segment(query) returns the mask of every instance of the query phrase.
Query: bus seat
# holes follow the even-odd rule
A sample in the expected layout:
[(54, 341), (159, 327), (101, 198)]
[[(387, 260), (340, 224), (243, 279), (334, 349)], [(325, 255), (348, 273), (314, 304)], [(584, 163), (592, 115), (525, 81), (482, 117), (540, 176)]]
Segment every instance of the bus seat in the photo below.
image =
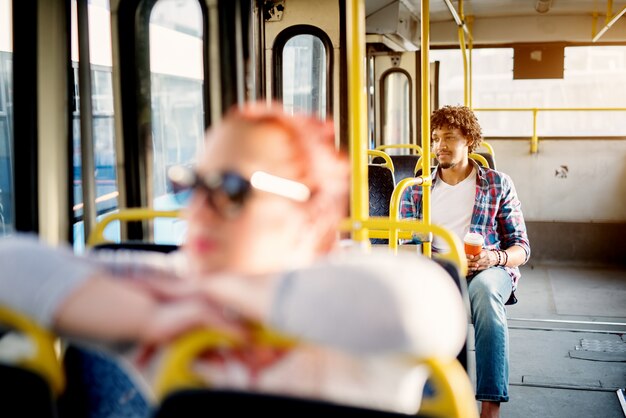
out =
[(495, 160), (492, 154), (491, 154), (487, 152), (474, 152), (477, 154), (485, 158), (487, 161), (489, 168), (496, 170)]
[(26, 417), (58, 417), (55, 397), (47, 380), (38, 373), (23, 368), (1, 364), (0, 369), (0, 407), (2, 411), (2, 416), (13, 417), (25, 416)]
[[(495, 169), (496, 169), (495, 162), (495, 151), (492, 145), (483, 139), (478, 149), (482, 150), (479, 152), (475, 150), (475, 152), (483, 156), (488, 160), (490, 168)], [(487, 157), (486, 154), (490, 154), (490, 157)], [(493, 161), (493, 166), (492, 164)]]
[(106, 226), (114, 221), (126, 222), (143, 221), (152, 220), (158, 218), (179, 218), (180, 212), (177, 210), (158, 210), (143, 208), (126, 208), (106, 215), (101, 219), (97, 223), (91, 232), (86, 243), (88, 247), (92, 247), (98, 244), (110, 243), (111, 242), (104, 237), (104, 233)]
[[(406, 178), (415, 177), (415, 167), (420, 155), (391, 155), (390, 157), (394, 164), (395, 169), (394, 171), (394, 175), (396, 183)], [(372, 161), (373, 164), (381, 164), (385, 161), (380, 157), (375, 157)]]
[(63, 391), (65, 386), (65, 379), (54, 348), (55, 336), (48, 331), (42, 328), (29, 318), (8, 308), (0, 307), (0, 325), (5, 332), (0, 337), (0, 407), (2, 411), (2, 416), (21, 416), (58, 417), (57, 398)]
[[(369, 216), (380, 216), (389, 217), (389, 212), (390, 201), (395, 185), (394, 173), (389, 168), (369, 163), (368, 168), (369, 207)], [(371, 244), (388, 244), (388, 239), (371, 239)]]
[[(479, 165), (484, 166), (485, 162), (486, 162), (488, 168), (495, 169), (495, 160), (491, 154), (482, 152), (473, 152), (475, 153), (470, 153), (469, 158), (475, 160)], [(422, 172), (421, 168), (416, 168), (414, 176), (419, 176)], [(485, 161), (480, 161), (482, 157)]]
[(134, 241), (126, 241), (119, 243), (114, 243), (108, 242), (96, 244), (91, 248), (94, 250), (125, 250), (148, 251), (167, 253), (177, 250), (180, 245), (172, 244), (160, 244), (148, 242)]
[[(319, 298), (327, 300), (328, 292), (311, 292), (308, 278), (328, 277), (334, 282), (340, 277), (345, 280), (337, 299), (328, 303), (336, 303), (350, 294), (346, 289), (352, 288), (359, 283), (370, 283), (370, 295), (385, 294), (377, 303), (382, 308), (407, 312), (402, 322), (408, 340), (390, 338), (384, 346), (361, 337), (372, 330), (362, 320), (350, 338), (333, 336), (325, 337), (313, 330), (307, 337), (321, 344), (326, 337), (348, 351), (377, 356), (383, 352), (409, 356), (415, 360), (415, 365), (422, 364), (430, 371), (428, 378), (434, 389), (434, 397), (423, 399), (415, 416), (448, 417), (478, 417), (473, 388), (466, 372), (455, 358), (464, 341), (467, 330), (462, 299), (455, 295), (456, 286), (442, 279), (445, 273), (429, 260), (409, 254), (391, 255), (385, 250), (362, 253), (355, 250), (337, 252), (328, 262), (295, 272), (302, 280), (293, 282), (291, 305), (303, 311), (319, 304)], [(192, 367), (196, 358), (208, 349), (219, 347), (223, 350), (236, 347), (241, 342), (216, 330), (194, 331), (178, 339), (166, 349), (156, 375), (155, 394), (161, 400), (155, 417), (164, 418), (175, 416), (204, 416), (207, 407), (219, 410), (217, 404), (233, 416), (267, 413), (272, 416), (394, 417), (409, 416), (395, 412), (372, 411), (370, 406), (354, 405), (315, 396), (296, 395), (296, 391), (281, 395), (271, 392), (224, 389), (210, 384), (196, 373), (201, 369)], [(299, 343), (269, 328), (259, 328), (261, 341), (279, 348)], [(336, 323), (340, 330), (354, 323), (358, 315)], [(377, 333), (385, 329), (384, 320), (376, 325)], [(284, 323), (278, 326), (289, 333), (290, 324)], [(348, 396), (356, 401), (353, 392)], [(396, 280), (388, 280), (391, 274)], [(333, 399), (341, 399), (333, 394)], [(298, 315), (297, 310), (290, 313)], [(389, 286), (378, 286), (385, 283)]]
[(394, 162), (389, 154), (385, 153), (384, 151), (376, 150), (368, 150), (367, 153), (369, 157), (372, 157), (372, 162), (369, 163), (374, 165), (373, 161), (375, 158), (377, 162), (374, 164), (379, 165), (384, 166), (388, 168), (393, 172), (395, 171), (395, 166)]
[[(178, 370), (171, 375), (189, 379), (186, 386), (182, 381), (175, 384), (169, 384), (169, 389), (162, 392), (157, 389), (157, 395), (162, 399), (156, 408), (153, 418), (164, 418), (184, 416), (190, 418), (206, 416), (206, 410), (228, 411), (228, 416), (239, 416), (266, 415), (274, 417), (311, 417), (328, 416), (341, 418), (346, 417), (382, 417), (392, 418), (409, 417), (478, 417), (472, 386), (466, 371), (457, 360), (449, 360), (430, 357), (415, 361), (425, 364), (431, 371), (428, 383), (431, 387), (433, 397), (424, 397), (419, 411), (415, 414), (407, 414), (352, 405), (294, 395), (287, 395), (265, 392), (253, 392), (244, 390), (198, 387), (199, 382), (185, 371), (189, 361), (186, 357), (194, 352), (188, 348), (197, 344), (193, 343), (179, 346), (171, 356), (170, 369), (174, 364)], [(208, 347), (199, 345), (192, 350), (200, 351)]]
[(506, 305), (513, 305), (519, 302), (516, 296), (514, 291), (512, 291), (510, 296), (505, 304)]
[(155, 418), (171, 418), (183, 416), (189, 418), (206, 416), (208, 410), (227, 411), (228, 416), (248, 417), (259, 416), (269, 416), (277, 418), (289, 418), (296, 417), (300, 418), (337, 417), (347, 418), (358, 417), (366, 418), (425, 417), (429, 415), (410, 415), (364, 408), (342, 405), (324, 401), (276, 395), (224, 390), (207, 390), (197, 389), (177, 392), (166, 398), (156, 413)]
[[(453, 263), (451, 261), (436, 257), (432, 257), (432, 260), (436, 262), (443, 267), (453, 280), (462, 295), (467, 311), (470, 312), (466, 280), (461, 280), (461, 274), (457, 266)], [(467, 344), (467, 339), (462, 349), (456, 358), (466, 371), (468, 371), (468, 359), (467, 355), (468, 345)]]

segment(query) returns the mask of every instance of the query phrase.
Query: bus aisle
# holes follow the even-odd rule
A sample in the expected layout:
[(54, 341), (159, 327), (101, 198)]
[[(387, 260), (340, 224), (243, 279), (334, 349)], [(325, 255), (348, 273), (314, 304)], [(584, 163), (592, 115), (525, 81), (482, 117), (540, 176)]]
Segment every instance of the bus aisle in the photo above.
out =
[(510, 402), (501, 408), (503, 418), (550, 417), (585, 417), (620, 418), (625, 416), (616, 391), (626, 387), (626, 285), (623, 279), (626, 275), (626, 269), (617, 267), (567, 266), (560, 264), (522, 266), (522, 278), (517, 293), (519, 304), (507, 307), (507, 312), (510, 337)]

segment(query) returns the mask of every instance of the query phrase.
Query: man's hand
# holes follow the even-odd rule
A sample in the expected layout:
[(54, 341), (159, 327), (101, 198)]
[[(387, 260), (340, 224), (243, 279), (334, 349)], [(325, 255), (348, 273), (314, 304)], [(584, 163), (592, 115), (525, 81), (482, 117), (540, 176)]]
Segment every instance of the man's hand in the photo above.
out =
[(488, 268), (495, 265), (497, 261), (493, 252), (494, 251), (485, 250), (483, 249), (480, 254), (475, 256), (471, 255), (467, 255), (468, 267), (468, 271), (471, 273), (479, 272)]

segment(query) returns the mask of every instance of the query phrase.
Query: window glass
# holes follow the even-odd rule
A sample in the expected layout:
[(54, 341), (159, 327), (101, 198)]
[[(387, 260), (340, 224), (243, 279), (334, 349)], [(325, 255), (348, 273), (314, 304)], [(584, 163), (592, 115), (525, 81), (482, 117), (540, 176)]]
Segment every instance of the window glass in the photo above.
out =
[[(513, 80), (513, 48), (497, 48), (475, 49), (473, 53), (473, 108), (561, 107), (576, 108), (599, 107), (626, 107), (626, 54), (626, 46), (579, 46), (565, 48), (564, 79)], [(625, 116), (623, 111), (559, 111), (543, 112), (539, 111), (537, 123), (538, 136), (626, 136), (626, 125), (621, 122)], [(462, 103), (463, 81), (461, 54), (458, 50), (431, 50), (431, 59), (440, 61), (440, 105)], [(532, 112), (479, 112), (478, 116), (486, 136), (532, 136)]]
[[(169, 191), (166, 175), (168, 168), (178, 164), (191, 165), (195, 163), (196, 157), (203, 146), (204, 136), (203, 73), (203, 17), (202, 10), (197, 0), (158, 0), (150, 12), (150, 27), (151, 115), (153, 154), (153, 205), (156, 210), (167, 210), (180, 208)], [(155, 220), (154, 241), (160, 243), (180, 243), (183, 237), (184, 221), (165, 218)]]
[(13, 215), (14, 211), (13, 192), (13, 121), (12, 117), (13, 101), (12, 62), (12, 37), (11, 0), (0, 0), (0, 236), (9, 235), (13, 229)]
[(316, 115), (321, 119), (325, 119), (327, 111), (327, 85), (328, 81), (327, 68), (327, 51), (321, 39), (317, 36), (305, 34), (292, 37), (286, 43), (282, 52), (282, 99), (285, 109), (289, 112), (303, 112)]
[[(382, 118), (383, 124), (383, 144), (387, 145), (392, 144), (409, 144), (411, 127), (410, 116), (410, 84), (409, 79), (406, 73), (399, 71), (395, 71), (385, 74), (383, 81), (383, 93), (384, 97), (383, 104), (384, 105)], [(393, 154), (409, 154), (409, 149), (388, 149), (384, 151)]]
[[(431, 49), (429, 52), (430, 61), (440, 61), (439, 72), (439, 106), (442, 107), (445, 105), (462, 105), (464, 101), (463, 94), (464, 96), (463, 64), (461, 52), (457, 49)], [(478, 73), (477, 69), (473, 69), (474, 78)], [(476, 51), (478, 50), (474, 50), (474, 58)]]
[[(118, 185), (117, 181), (113, 97), (111, 61), (111, 42), (109, 2), (104, 0), (89, 1), (90, 58), (92, 89), (92, 136), (94, 152), (94, 171), (97, 221), (108, 213), (118, 209)], [(73, 138), (73, 209), (74, 213), (73, 230), (74, 249), (78, 252), (83, 250), (85, 241), (83, 221), (82, 171), (81, 153), (80, 104), (78, 62), (78, 41), (76, 1), (72, 1), (72, 47), (71, 51), (74, 70)], [(114, 222), (108, 226), (104, 233), (106, 238), (115, 241), (119, 240), (119, 222)]]

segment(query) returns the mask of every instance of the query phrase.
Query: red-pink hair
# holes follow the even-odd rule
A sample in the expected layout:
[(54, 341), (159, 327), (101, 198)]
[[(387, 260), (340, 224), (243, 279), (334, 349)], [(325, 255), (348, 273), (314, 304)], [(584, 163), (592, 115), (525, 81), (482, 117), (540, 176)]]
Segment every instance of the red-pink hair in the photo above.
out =
[(281, 103), (252, 102), (239, 107), (232, 108), (224, 117), (222, 124), (261, 126), (271, 125), (287, 133), (288, 143), (293, 149), (294, 158), (292, 162), (297, 169), (297, 178), (292, 179), (307, 185), (311, 191), (311, 198), (305, 204), (313, 217), (325, 217), (334, 234), (341, 219), (347, 215), (349, 200), (349, 165), (347, 155), (336, 150), (334, 128), (332, 121), (323, 121), (310, 115), (297, 113), (292, 115), (286, 112)]

